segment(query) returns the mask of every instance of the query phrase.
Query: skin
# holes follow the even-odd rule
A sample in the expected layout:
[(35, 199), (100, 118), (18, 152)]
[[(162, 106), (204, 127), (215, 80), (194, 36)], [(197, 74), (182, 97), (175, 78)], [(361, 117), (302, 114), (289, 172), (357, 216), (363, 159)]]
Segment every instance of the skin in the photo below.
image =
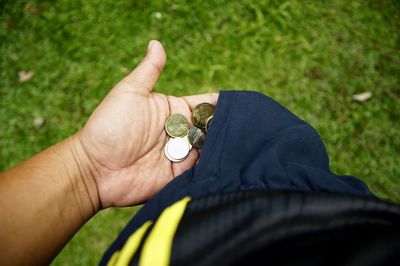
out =
[(176, 176), (190, 168), (197, 162), (199, 155), (194, 148), (183, 162), (171, 163), (164, 155), (163, 150), (168, 138), (164, 128), (165, 121), (170, 114), (177, 113), (185, 115), (190, 122), (191, 111), (198, 103), (206, 102), (216, 105), (218, 94), (214, 93), (182, 97), (169, 96), (151, 92), (166, 63), (166, 56), (163, 46), (157, 41), (150, 41), (146, 55), (137, 68), (115, 86), (98, 106), (82, 129), (72, 136), (40, 153), (0, 175), (0, 260), (3, 265), (27, 265), (48, 264), (82, 225), (102, 209), (115, 206), (130, 206), (140, 204), (146, 201), (161, 189)]

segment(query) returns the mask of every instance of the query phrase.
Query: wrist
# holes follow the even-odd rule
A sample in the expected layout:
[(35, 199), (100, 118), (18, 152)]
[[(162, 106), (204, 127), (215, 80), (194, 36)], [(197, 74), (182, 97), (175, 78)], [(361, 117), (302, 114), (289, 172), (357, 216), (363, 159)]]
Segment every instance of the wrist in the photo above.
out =
[(100, 210), (100, 202), (96, 183), (95, 179), (96, 171), (90, 159), (82, 146), (77, 132), (77, 134), (70, 137), (58, 144), (54, 146), (54, 152), (60, 157), (63, 162), (63, 171), (64, 173), (63, 178), (67, 178), (70, 183), (72, 192), (74, 196), (76, 206), (78, 207), (82, 217), (85, 221), (89, 219)]

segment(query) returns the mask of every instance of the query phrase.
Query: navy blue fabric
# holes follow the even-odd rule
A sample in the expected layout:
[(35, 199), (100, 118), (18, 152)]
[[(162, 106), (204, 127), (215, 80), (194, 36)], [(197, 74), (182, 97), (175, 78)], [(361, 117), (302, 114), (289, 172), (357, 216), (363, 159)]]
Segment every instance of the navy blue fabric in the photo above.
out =
[(147, 220), (156, 220), (163, 209), (185, 196), (189, 196), (193, 198), (216, 193), (246, 190), (278, 190), (338, 193), (365, 196), (373, 196), (367, 186), (357, 178), (350, 176), (339, 176), (332, 173), (329, 168), (329, 159), (324, 146), (316, 130), (304, 121), (300, 119), (274, 100), (260, 93), (247, 91), (221, 91), (219, 97), (212, 125), (210, 129), (198, 164), (173, 180), (147, 203), (131, 220), (103, 257), (101, 264), (106, 264), (113, 252), (120, 249), (130, 235)]

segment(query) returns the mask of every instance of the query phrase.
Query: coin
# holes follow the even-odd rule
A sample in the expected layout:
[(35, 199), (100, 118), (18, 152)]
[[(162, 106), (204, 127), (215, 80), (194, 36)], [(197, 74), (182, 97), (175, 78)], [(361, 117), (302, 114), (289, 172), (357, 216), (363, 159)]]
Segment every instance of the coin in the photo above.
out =
[(202, 148), (204, 143), (205, 137), (205, 136), (204, 132), (200, 129), (194, 126), (195, 127), (190, 128), (188, 135), (189, 143), (195, 147), (196, 148)]
[(175, 162), (179, 162), (180, 161), (172, 158), (171, 157), (168, 153), (167, 148), (168, 141), (164, 148), (164, 153), (166, 157), (169, 161)]
[(185, 159), (188, 154), (190, 150), (190, 148), (189, 143), (183, 138), (178, 138), (171, 138), (167, 143), (165, 146), (164, 151), (167, 158), (171, 161), (175, 162), (179, 162)]
[(209, 129), (211, 126), (213, 118), (213, 116), (211, 116), (207, 119), (205, 129), (206, 133), (208, 133)]
[(194, 108), (192, 115), (192, 120), (195, 126), (196, 126), (201, 129), (205, 129), (207, 119), (211, 116), (213, 115), (215, 107), (211, 104), (207, 103), (201, 103)]
[(166, 132), (172, 137), (182, 137), (186, 135), (190, 127), (189, 123), (185, 116), (184, 116), (180, 114), (173, 114), (168, 117), (166, 121), (165, 128)]
[(186, 134), (183, 138), (188, 144), (189, 145), (189, 149), (191, 150), (193, 146), (189, 141), (188, 134)]

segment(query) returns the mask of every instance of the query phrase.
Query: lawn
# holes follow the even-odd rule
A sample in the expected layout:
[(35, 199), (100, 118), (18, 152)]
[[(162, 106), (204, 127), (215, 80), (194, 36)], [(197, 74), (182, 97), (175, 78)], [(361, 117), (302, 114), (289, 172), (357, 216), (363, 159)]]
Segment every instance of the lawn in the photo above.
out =
[[(258, 90), (272, 97), (317, 128), (326, 144), (331, 160), (331, 167), (337, 173), (354, 175), (363, 179), (379, 197), (400, 204), (400, 4), (396, 1), (339, 0), (335, 1), (120, 1), (87, 0), (31, 1), (1, 1), (0, 34), (1, 46), (0, 103), (0, 170), (4, 170), (43, 149), (72, 134), (82, 127), (89, 115), (114, 84), (139, 62), (150, 39), (158, 39), (165, 45), (168, 57), (167, 67), (154, 90), (168, 94), (183, 95), (230, 89)], [(137, 208), (110, 209), (100, 213), (81, 230), (54, 261), (54, 265), (88, 265), (97, 263), (103, 252)], [(371, 98), (363, 102), (353, 101), (352, 95), (371, 91)]]

